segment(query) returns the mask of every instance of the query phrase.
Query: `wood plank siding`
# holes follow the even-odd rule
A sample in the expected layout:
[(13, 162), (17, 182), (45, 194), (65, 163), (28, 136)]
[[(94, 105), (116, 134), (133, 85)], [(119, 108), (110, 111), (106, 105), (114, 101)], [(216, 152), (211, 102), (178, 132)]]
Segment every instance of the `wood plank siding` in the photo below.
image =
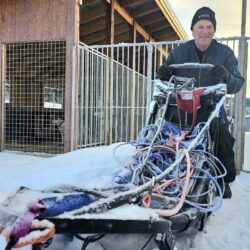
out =
[(0, 118), (0, 150), (3, 149), (3, 135), (4, 107), (3, 92), (3, 64), (3, 46), (4, 44), (20, 42), (49, 41), (66, 41), (66, 69), (65, 92), (65, 116), (64, 151), (66, 152), (70, 151), (71, 112), (72, 74), (72, 49), (74, 45), (78, 44), (79, 40), (79, 0), (10, 0), (0, 0), (0, 68), (1, 84), (0, 107), (1, 111)]

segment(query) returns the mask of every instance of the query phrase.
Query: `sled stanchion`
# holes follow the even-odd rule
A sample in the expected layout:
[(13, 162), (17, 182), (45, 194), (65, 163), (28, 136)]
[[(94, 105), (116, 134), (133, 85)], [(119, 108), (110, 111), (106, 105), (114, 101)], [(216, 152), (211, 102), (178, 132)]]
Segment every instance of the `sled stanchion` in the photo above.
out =
[(149, 112), (149, 108), (148, 104), (149, 106), (151, 99), (152, 88), (151, 87), (152, 69), (152, 45), (149, 45), (148, 48), (147, 54), (148, 58), (147, 69), (147, 104), (148, 102), (147, 109), (147, 113), (149, 113), (148, 110)]

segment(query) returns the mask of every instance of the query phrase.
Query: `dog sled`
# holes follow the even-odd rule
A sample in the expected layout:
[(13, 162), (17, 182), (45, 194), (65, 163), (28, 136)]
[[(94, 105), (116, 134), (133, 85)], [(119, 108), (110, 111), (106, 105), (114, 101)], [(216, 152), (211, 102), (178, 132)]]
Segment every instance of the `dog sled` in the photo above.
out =
[[(141, 131), (135, 141), (130, 142), (135, 148), (131, 161), (112, 177), (112, 182), (100, 188), (86, 188), (71, 186), (66, 186), (60, 189), (37, 191), (22, 187), (4, 201), (0, 207), (0, 233), (5, 236), (7, 244), (6, 250), (31, 245), (34, 250), (47, 248), (54, 234), (73, 235), (83, 241), (81, 249), (85, 249), (90, 243), (103, 240), (108, 234), (141, 234), (150, 236), (139, 249), (146, 249), (148, 243), (159, 249), (174, 249), (182, 238), (192, 238), (198, 230), (202, 230), (208, 215), (220, 208), (223, 196), (223, 178), (227, 172), (222, 164), (213, 154), (213, 144), (209, 131), (211, 122), (216, 118), (223, 119), (221, 116), (226, 93), (226, 85), (222, 83), (212, 86), (195, 88), (195, 79), (172, 76), (170, 80), (165, 82), (156, 79), (154, 83), (154, 90), (153, 99), (149, 109), (149, 116), (147, 124)], [(171, 104), (193, 116), (192, 125), (184, 128), (170, 123), (166, 120), (166, 113)], [(196, 124), (197, 111), (201, 105), (200, 96), (209, 96), (215, 104), (214, 109), (207, 121)], [(24, 202), (26, 196), (32, 197), (32, 201), (27, 202), (21, 215), (10, 209)], [(198, 68), (211, 67), (213, 65), (189, 64), (172, 65), (172, 67)], [(131, 214), (122, 214), (123, 210), (127, 211), (131, 210)]]

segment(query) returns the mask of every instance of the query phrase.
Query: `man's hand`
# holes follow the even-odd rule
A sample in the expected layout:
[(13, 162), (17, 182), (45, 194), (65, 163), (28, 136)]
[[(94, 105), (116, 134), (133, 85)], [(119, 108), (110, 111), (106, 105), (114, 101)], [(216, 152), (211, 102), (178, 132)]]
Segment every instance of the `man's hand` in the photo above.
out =
[(212, 69), (212, 74), (219, 78), (221, 80), (225, 83), (227, 83), (230, 77), (230, 74), (228, 70), (222, 65), (218, 64), (219, 65), (215, 65)]
[(162, 65), (161, 65), (159, 69), (157, 71), (156, 79), (157, 77), (158, 79), (168, 81), (172, 75), (172, 73), (173, 73), (171, 68), (168, 65), (164, 64)]

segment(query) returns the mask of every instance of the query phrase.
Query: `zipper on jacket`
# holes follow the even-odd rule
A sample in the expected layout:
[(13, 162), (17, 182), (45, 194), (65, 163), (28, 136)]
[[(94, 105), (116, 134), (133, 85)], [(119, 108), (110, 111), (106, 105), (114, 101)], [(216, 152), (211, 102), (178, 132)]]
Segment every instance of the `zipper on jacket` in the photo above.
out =
[[(196, 87), (200, 87), (201, 75), (201, 69), (200, 67), (198, 74), (198, 86)], [(202, 58), (202, 60), (201, 62), (198, 55), (195, 51), (196, 57), (197, 55), (198, 62), (202, 64), (204, 62), (205, 54), (205, 52)]]

